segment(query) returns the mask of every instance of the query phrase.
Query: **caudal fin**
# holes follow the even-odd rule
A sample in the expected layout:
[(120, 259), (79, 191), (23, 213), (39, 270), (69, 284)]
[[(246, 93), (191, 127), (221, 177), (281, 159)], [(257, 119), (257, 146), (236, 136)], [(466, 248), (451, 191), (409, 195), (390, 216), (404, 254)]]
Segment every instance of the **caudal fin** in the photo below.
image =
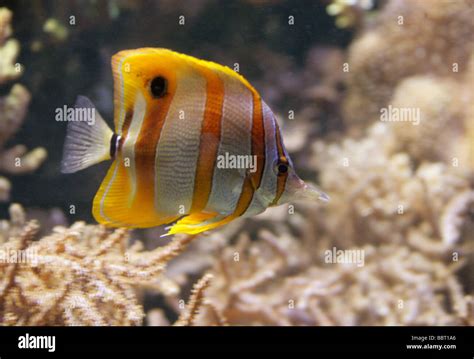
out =
[(81, 118), (76, 118), (68, 124), (66, 137), (61, 165), (61, 173), (73, 173), (86, 168), (90, 166), (111, 158), (110, 153), (110, 144), (113, 133), (106, 123), (95, 108), (91, 101), (87, 97), (79, 96), (76, 101), (75, 108), (75, 114), (82, 114)]

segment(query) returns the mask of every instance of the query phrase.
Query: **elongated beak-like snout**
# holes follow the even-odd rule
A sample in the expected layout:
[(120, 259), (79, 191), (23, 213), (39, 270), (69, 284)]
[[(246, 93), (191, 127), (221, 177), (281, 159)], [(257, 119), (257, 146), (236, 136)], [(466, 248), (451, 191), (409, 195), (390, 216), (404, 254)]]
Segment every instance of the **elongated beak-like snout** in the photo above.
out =
[(310, 200), (314, 201), (319, 200), (327, 203), (330, 199), (328, 195), (316, 186), (312, 184), (307, 183), (300, 178), (294, 172), (289, 174), (286, 185), (285, 192), (280, 203), (302, 200)]

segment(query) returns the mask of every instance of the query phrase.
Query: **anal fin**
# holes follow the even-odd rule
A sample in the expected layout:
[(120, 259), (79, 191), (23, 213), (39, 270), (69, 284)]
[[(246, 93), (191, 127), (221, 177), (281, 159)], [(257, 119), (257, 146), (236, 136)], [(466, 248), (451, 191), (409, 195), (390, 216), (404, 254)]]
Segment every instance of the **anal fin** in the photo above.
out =
[(220, 226), (228, 223), (233, 219), (232, 215), (225, 216), (221, 214), (217, 213), (201, 212), (197, 212), (189, 215), (183, 218), (173, 225), (166, 234), (162, 235), (165, 236), (181, 233), (190, 234), (196, 234), (213, 229)]

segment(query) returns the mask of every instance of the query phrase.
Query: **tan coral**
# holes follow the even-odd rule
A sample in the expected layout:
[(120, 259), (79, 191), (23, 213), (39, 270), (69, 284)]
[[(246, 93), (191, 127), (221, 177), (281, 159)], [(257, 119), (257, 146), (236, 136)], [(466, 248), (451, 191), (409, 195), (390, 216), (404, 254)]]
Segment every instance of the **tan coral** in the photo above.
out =
[[(208, 299), (216, 304), (231, 324), (244, 325), (447, 325), (461, 324), (463, 320), (457, 309), (465, 315), (468, 301), (453, 274), (459, 268), (455, 264), (447, 265), (440, 259), (435, 260), (405, 246), (388, 244), (377, 247), (370, 245), (356, 248), (365, 252), (365, 265), (325, 263), (321, 254), (305, 265), (291, 266), (286, 258), (290, 252), (275, 251), (263, 237), (251, 243), (242, 238), (245, 243), (240, 242), (224, 251), (222, 258), (212, 269), (215, 279), (208, 291)], [(311, 249), (299, 243), (291, 253), (301, 255)], [(446, 297), (458, 304), (446, 307)], [(279, 238), (267, 233), (265, 237), (272, 236), (277, 244)], [(239, 261), (235, 261), (235, 253), (240, 253)]]
[[(33, 171), (39, 167), (46, 158), (46, 150), (40, 146), (29, 153), (24, 145), (17, 145), (9, 149), (4, 148), (6, 141), (14, 136), (24, 121), (30, 100), (30, 95), (27, 89), (23, 86), (15, 83), (9, 93), (5, 96), (0, 98), (0, 171), (14, 174), (27, 173)], [(0, 8), (0, 85), (12, 80), (17, 79), (22, 73), (23, 67), (19, 64), (15, 63), (20, 47), (18, 42), (12, 39), (8, 39), (12, 32), (10, 24), (12, 15), (11, 11), (5, 8)], [(8, 183), (6, 178), (0, 177), (1, 184), (0, 195), (0, 200), (5, 201), (9, 199), (9, 190), (11, 186)]]
[(194, 285), (190, 298), (186, 307), (174, 325), (177, 326), (190, 326), (195, 324), (196, 318), (204, 304), (205, 300), (204, 293), (211, 283), (213, 277), (209, 274), (207, 274)]
[[(420, 225), (420, 221), (424, 221), (428, 227), (428, 233), (439, 238), (439, 222), (447, 202), (456, 194), (469, 189), (470, 185), (469, 178), (461, 175), (453, 167), (440, 163), (423, 163), (415, 170), (415, 165), (407, 154), (396, 151), (396, 144), (387, 124), (379, 123), (369, 129), (367, 137), (357, 141), (346, 138), (341, 145), (316, 143), (314, 158), (316, 166), (321, 169), (321, 185), (331, 196), (331, 201), (327, 207), (328, 214), (327, 228), (334, 234), (339, 232), (348, 243), (360, 243), (397, 242), (404, 241), (408, 229)], [(333, 215), (330, 211), (341, 211), (346, 216)], [(358, 235), (362, 229), (366, 235), (362, 237)]]
[(6, 8), (0, 8), (0, 84), (18, 78), (21, 74), (21, 67), (14, 66), (19, 50), (20, 46), (17, 40), (9, 39), (12, 33), (11, 23), (12, 17), (11, 11)]
[(69, 228), (56, 227), (51, 235), (42, 238), (38, 241), (32, 241), (38, 230), (38, 223), (25, 221), (24, 211), (17, 204), (11, 207), (12, 220), (1, 222), (2, 240), (0, 244), (1, 261), (0, 270), (3, 274), (0, 286), (0, 320), (3, 325), (141, 325), (144, 313), (135, 289), (144, 286), (153, 286), (154, 281), (163, 273), (166, 263), (182, 251), (194, 237), (188, 236), (175, 237), (168, 245), (150, 251), (144, 251), (139, 242), (135, 242), (132, 246), (128, 247), (129, 233), (126, 229), (118, 229), (112, 232), (101, 226), (87, 225), (81, 222), (76, 223)]
[(458, 242), (463, 235), (470, 235), (474, 241), (474, 223), (470, 222), (472, 228), (466, 228), (463, 232), (463, 225), (470, 223), (466, 220), (474, 211), (474, 190), (467, 190), (469, 191), (462, 192), (453, 197), (448, 203), (443, 213), (441, 220), (441, 234), (444, 242), (450, 244)]

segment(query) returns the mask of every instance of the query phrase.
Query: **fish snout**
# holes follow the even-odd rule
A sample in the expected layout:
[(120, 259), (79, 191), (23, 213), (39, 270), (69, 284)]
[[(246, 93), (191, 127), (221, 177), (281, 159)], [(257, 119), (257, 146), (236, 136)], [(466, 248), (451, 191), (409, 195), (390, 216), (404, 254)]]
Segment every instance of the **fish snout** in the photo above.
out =
[(300, 178), (294, 173), (293, 173), (288, 176), (285, 196), (286, 198), (285, 202), (294, 201), (305, 200), (309, 200), (314, 201), (319, 200), (327, 203), (330, 199), (328, 195), (323, 191), (316, 186), (310, 183), (304, 181)]

